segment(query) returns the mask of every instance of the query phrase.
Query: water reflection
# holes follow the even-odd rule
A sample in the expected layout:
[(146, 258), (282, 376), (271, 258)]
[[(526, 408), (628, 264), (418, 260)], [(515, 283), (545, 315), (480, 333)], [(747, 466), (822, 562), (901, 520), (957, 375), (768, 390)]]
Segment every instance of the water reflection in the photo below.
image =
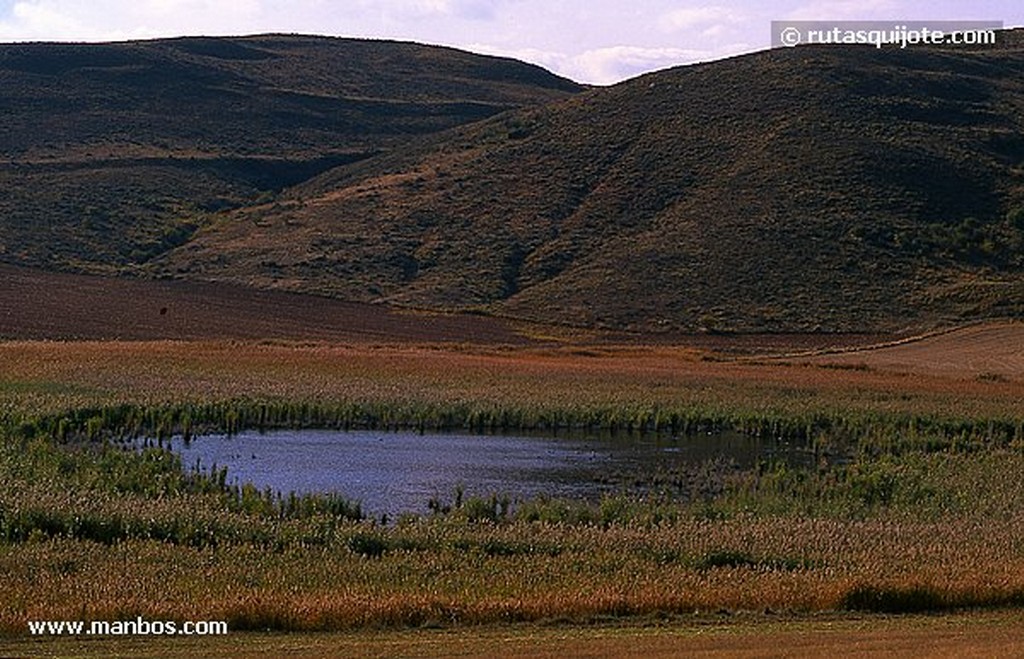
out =
[(732, 432), (679, 438), (658, 435), (623, 437), (598, 436), (584, 437), (514, 436), (458, 434), (420, 434), (413, 432), (304, 430), (263, 433), (252, 431), (230, 436), (203, 436), (187, 442), (172, 439), (170, 448), (181, 455), (185, 465), (202, 468), (228, 467), (229, 483), (249, 483), (283, 492), (338, 492), (361, 503), (364, 511), (373, 516), (426, 511), (430, 498), (450, 499), (456, 487), (462, 487), (467, 496), (507, 495), (514, 501), (539, 496), (598, 499), (605, 493), (656, 486), (685, 487), (696, 468), (707, 463), (745, 468), (767, 458), (806, 463), (814, 458), (801, 447), (760, 440)]

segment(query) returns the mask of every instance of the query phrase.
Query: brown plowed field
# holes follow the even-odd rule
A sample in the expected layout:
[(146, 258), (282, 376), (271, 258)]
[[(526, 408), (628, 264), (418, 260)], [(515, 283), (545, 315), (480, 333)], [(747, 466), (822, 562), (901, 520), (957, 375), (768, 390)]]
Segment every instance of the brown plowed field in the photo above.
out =
[[(466, 343), (488, 345), (588, 344), (592, 347), (615, 345), (649, 345), (654, 352), (671, 345), (746, 361), (748, 355), (786, 355), (768, 361), (809, 364), (835, 370), (917, 374), (944, 378), (1017, 379), (1024, 370), (1024, 323), (1009, 321), (990, 322), (915, 339), (893, 341), (894, 337), (868, 334), (680, 335), (635, 335), (525, 324), (482, 315), (430, 313), (221, 283), (116, 278), (45, 271), (0, 264), (0, 340), (274, 340), (317, 343), (402, 344)], [(729, 367), (706, 364), (715, 372)]]
[(50, 272), (0, 264), (0, 339), (131, 340), (270, 339), (340, 342), (381, 341), (411, 343), (428, 342), (522, 343), (526, 341), (502, 321), (480, 316), (430, 314), (401, 311), (381, 306), (346, 302), (309, 295), (255, 289), (225, 284), (124, 279)]
[(679, 335), (646, 335), (598, 331), (518, 322), (472, 314), (439, 314), (221, 283), (117, 278), (56, 272), (0, 264), (0, 340), (209, 340), (224, 339), (338, 342), (519, 344), (555, 341), (572, 343), (684, 345), (701, 350), (733, 354), (782, 353), (866, 345), (883, 341), (888, 337), (867, 334)]
[(995, 380), (1019, 378), (1024, 372), (1024, 322), (1005, 321), (979, 324), (889, 346), (812, 357), (808, 361), (816, 364), (931, 375), (943, 377), (969, 376)]

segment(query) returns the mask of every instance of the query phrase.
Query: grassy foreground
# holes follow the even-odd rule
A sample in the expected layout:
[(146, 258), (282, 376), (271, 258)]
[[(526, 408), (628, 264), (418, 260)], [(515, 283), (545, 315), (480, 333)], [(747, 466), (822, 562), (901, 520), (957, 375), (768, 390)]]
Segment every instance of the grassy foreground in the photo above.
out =
[(778, 656), (820, 656), (846, 650), (860, 656), (913, 656), (1000, 657), (1019, 656), (1024, 648), (1024, 619), (1019, 611), (999, 612), (970, 612), (952, 616), (821, 615), (793, 618), (724, 615), (631, 623), (611, 623), (572, 627), (556, 625), (484, 626), (453, 629), (375, 630), (341, 633), (239, 633), (224, 637), (186, 638), (126, 638), (41, 640), (37, 638), (0, 639), (0, 652), (24, 657), (44, 653), (71, 656), (237, 657), (261, 655), (299, 657), (349, 656), (356, 657), (423, 657), (438, 656), (483, 657), (666, 657), (689, 656), (764, 657), (771, 647)]
[[(22, 636), (30, 619), (227, 620), (231, 630), (321, 631), (524, 622), (579, 622), (728, 611), (791, 613), (834, 611), (902, 612), (1024, 605), (1024, 506), (1021, 383), (1007, 378), (945, 378), (830, 365), (719, 362), (679, 349), (520, 350), (203, 343), (10, 343), (0, 345), (0, 406), (4, 439), (0, 463), (0, 630)], [(824, 461), (805, 470), (765, 464), (746, 472), (716, 464), (663, 481), (660, 493), (640, 498), (627, 490), (598, 504), (537, 500), (507, 511), (499, 498), (452, 501), (447, 511), (385, 525), (360, 518), (357, 506), (336, 497), (283, 498), (248, 488), (225, 488), (223, 474), (188, 474), (165, 452), (129, 453), (118, 447), (119, 436), (260, 426), (396, 426), (519, 430), (582, 427), (683, 433), (723, 426), (808, 441), (828, 452), (843, 450), (850, 462)]]

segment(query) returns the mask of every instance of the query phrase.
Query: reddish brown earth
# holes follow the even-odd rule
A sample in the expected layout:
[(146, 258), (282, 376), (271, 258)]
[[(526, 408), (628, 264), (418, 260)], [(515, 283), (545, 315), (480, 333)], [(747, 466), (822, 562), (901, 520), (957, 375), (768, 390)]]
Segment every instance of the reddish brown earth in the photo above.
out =
[(884, 335), (852, 334), (647, 334), (603, 331), (530, 323), (472, 314), (444, 314), (345, 301), (312, 295), (260, 289), (232, 284), (173, 280), (127, 279), (55, 272), (0, 264), (0, 340), (199, 340), (224, 339), (341, 342), (520, 344), (538, 343), (682, 345), (696, 349), (729, 354), (782, 353), (838, 349), (875, 344), (892, 339)]
[(470, 314), (441, 314), (221, 283), (116, 278), (46, 271), (0, 264), (0, 340), (266, 340), (393, 344), (470, 343), (480, 345), (530, 345), (564, 343), (580, 345), (621, 344), (661, 346), (676, 345), (743, 360), (745, 355), (782, 355), (781, 360), (849, 370), (903, 372), (944, 377), (1015, 378), (1024, 371), (1024, 323), (1017, 321), (990, 322), (919, 337), (899, 337), (865, 334), (629, 334), (520, 323), (506, 319)]
[(502, 321), (480, 316), (418, 313), (367, 304), (351, 303), (316, 296), (254, 289), (235, 285), (174, 281), (135, 280), (50, 272), (0, 264), (0, 339), (125, 340), (273, 339), (342, 342), (354, 341), (520, 343), (527, 341)]

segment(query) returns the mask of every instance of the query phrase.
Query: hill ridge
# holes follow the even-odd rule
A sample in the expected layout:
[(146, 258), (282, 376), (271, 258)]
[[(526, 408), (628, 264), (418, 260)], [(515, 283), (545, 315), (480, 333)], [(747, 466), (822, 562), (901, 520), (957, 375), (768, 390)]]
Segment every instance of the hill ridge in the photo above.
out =
[(259, 202), (322, 171), (405, 145), (410, 139), (512, 109), (576, 93), (582, 87), (531, 64), (408, 42), (357, 40), (331, 37), (254, 35), (243, 37), (188, 37), (94, 44), (38, 43), (0, 44), (0, 110), (6, 119), (0, 130), (0, 185), (9, 193), (0, 199), (0, 262), (107, 273), (129, 272), (169, 248), (187, 241), (212, 211)]
[[(397, 304), (484, 312), (535, 320), (644, 331), (890, 331), (927, 327), (979, 316), (1019, 314), (1024, 307), (1022, 271), (1024, 139), (1024, 51), (1018, 31), (1004, 34), (1002, 47), (990, 50), (919, 48), (903, 51), (827, 46), (774, 50), (663, 71), (554, 102), (514, 111), (413, 142), (406, 149), (338, 168), (284, 192), (278, 203), (233, 213), (154, 265), (165, 275), (227, 280)], [(980, 286), (990, 292), (971, 299)]]

